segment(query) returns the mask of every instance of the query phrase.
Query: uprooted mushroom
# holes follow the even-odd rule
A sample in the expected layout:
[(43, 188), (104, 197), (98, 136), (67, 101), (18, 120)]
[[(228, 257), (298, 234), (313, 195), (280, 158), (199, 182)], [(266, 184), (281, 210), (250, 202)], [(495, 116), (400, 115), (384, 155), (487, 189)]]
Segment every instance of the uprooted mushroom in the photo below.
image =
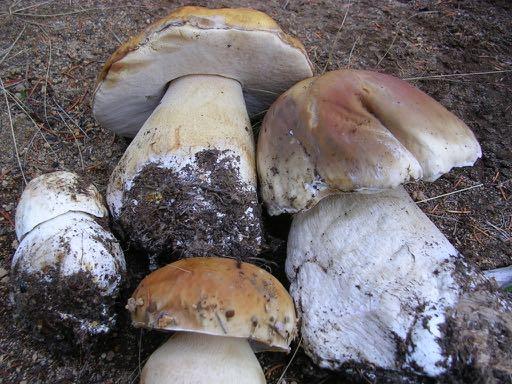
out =
[(128, 302), (127, 308), (131, 313), (134, 326), (165, 331), (177, 331), (174, 335), (151, 355), (142, 371), (141, 384), (201, 383), (263, 384), (267, 381), (251, 347), (256, 351), (270, 350), (288, 352), (290, 343), (296, 335), (296, 315), (292, 299), (286, 290), (275, 277), (254, 265), (225, 258), (201, 257), (180, 260), (159, 269), (144, 278)]
[(60, 171), (42, 175), (30, 181), (23, 193), (16, 210), (16, 233), (20, 242), (12, 261), (13, 298), (18, 319), (27, 327), (59, 339), (70, 337), (83, 341), (90, 336), (109, 332), (115, 322), (114, 304), (124, 278), (126, 267), (123, 253), (118, 243), (108, 229), (108, 212), (98, 191), (93, 185), (87, 183), (74, 173)]
[(370, 369), (406, 372), (434, 377), (449, 374), (473, 380), (480, 378), (498, 382), (512, 373), (512, 350), (508, 342), (512, 336), (511, 305), (482, 274), (472, 268), (416, 205), (400, 185), (410, 180), (434, 180), (454, 167), (472, 165), (482, 153), (473, 134), (464, 123), (428, 96), (402, 80), (382, 74), (367, 71), (341, 70), (299, 82), (280, 97), (265, 116), (258, 143), (258, 168), (264, 200), (271, 214), (296, 211), (289, 236), (286, 270), (291, 283), (291, 289), (300, 317), (305, 350), (320, 366), (335, 369), (357, 366)]
[(107, 201), (112, 214), (133, 242), (152, 254), (173, 251), (184, 256), (208, 255), (248, 257), (258, 255), (262, 239), (260, 212), (257, 199), (254, 141), (249, 116), (261, 115), (277, 96), (294, 83), (312, 75), (310, 62), (301, 43), (283, 32), (273, 19), (261, 12), (249, 9), (208, 9), (200, 7), (184, 7), (175, 11), (120, 47), (107, 62), (99, 78), (94, 98), (94, 115), (101, 125), (121, 135), (135, 137), (113, 173), (108, 186)]

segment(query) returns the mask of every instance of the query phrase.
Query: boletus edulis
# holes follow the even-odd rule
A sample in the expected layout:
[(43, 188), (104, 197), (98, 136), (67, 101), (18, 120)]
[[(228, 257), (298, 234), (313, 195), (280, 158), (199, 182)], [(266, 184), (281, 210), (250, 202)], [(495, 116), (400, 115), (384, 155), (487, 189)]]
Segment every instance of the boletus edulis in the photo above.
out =
[(141, 384), (172, 384), (204, 383), (263, 384), (267, 381), (253, 351), (279, 351), (288, 352), (290, 343), (296, 335), (296, 315), (292, 298), (278, 280), (269, 273), (254, 265), (225, 258), (199, 257), (180, 260), (156, 270), (144, 278), (128, 302), (127, 308), (131, 313), (133, 326), (165, 331), (176, 331), (174, 335), (151, 355), (141, 373)]
[(12, 261), (12, 277), (13, 298), (18, 319), (25, 325), (42, 333), (60, 339), (68, 336), (83, 342), (87, 337), (110, 331), (115, 322), (116, 317), (113, 306), (125, 277), (126, 268), (124, 256), (120, 246), (108, 229), (108, 211), (103, 202), (103, 198), (92, 184), (86, 182), (79, 176), (70, 172), (59, 171), (39, 176), (29, 182), (22, 195), (16, 210), (16, 233), (20, 242)]
[(419, 179), (433, 181), (454, 167), (472, 165), (481, 155), (480, 147), (473, 134), (463, 122), (430, 97), (406, 82), (388, 75), (368, 71), (340, 70), (302, 81), (283, 94), (271, 107), (264, 120), (258, 143), (258, 168), (264, 201), (271, 215), (286, 212), (296, 213), (289, 233), (286, 269), (299, 315), (305, 350), (320, 366), (332, 369), (354, 368), (438, 377), (444, 375), (475, 381), (498, 382), (512, 373), (512, 326), (511, 305), (493, 284), (467, 262), (411, 199), (400, 184)]
[(211, 9), (191, 6), (180, 8), (155, 23), (120, 47), (107, 62), (100, 75), (94, 97), (93, 111), (96, 119), (103, 126), (121, 135), (134, 138), (111, 176), (107, 193), (107, 201), (112, 214), (132, 242), (152, 254), (175, 252), (180, 256), (199, 256), (204, 254), (245, 258), (258, 255), (262, 240), (261, 219), (256, 190), (255, 147), (249, 117), (263, 113), (277, 96), (296, 82), (312, 75), (311, 64), (301, 43), (287, 34), (266, 14), (252, 9)]

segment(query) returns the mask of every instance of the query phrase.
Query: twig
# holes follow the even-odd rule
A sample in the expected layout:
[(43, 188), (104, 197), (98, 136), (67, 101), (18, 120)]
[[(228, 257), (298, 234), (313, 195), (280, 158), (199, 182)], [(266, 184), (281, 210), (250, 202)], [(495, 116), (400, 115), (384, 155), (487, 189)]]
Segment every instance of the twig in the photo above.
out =
[[(22, 13), (18, 11), (25, 9), (19, 9), (13, 10), (10, 8), (8, 12), (1, 13), (0, 16), (15, 16), (22, 17), (43, 18), (47, 18), (64, 16), (90, 12), (99, 12), (114, 9), (118, 10), (120, 8), (139, 8), (146, 12), (146, 7), (141, 5), (126, 5), (119, 7), (105, 7), (101, 8), (99, 7), (91, 8), (77, 9), (67, 12), (56, 13), (50, 14), (44, 14)], [(41, 2), (40, 5), (44, 5)]]
[(57, 101), (52, 95), (52, 99), (54, 103), (61, 112), (75, 125), (80, 132), (82, 132), (85, 137), (89, 138), (89, 136), (71, 116), (69, 115)]
[(359, 39), (359, 37), (357, 37), (354, 42), (352, 47), (350, 51), (347, 65), (347, 68), (350, 68), (351, 62), (351, 58), (356, 45)]
[(80, 143), (79, 143), (77, 138), (73, 130), (67, 123), (63, 117), (58, 111), (57, 113), (58, 115), (66, 127), (67, 127), (74, 139), (75, 143), (76, 144), (79, 156), (81, 165), (81, 169), (83, 170), (85, 169), (84, 162), (82, 154), (80, 147)]
[(418, 77), (403, 78), (402, 80), (410, 81), (415, 80), (434, 79), (452, 77), (463, 77), (479, 75), (497, 74), (500, 73), (508, 73), (512, 72), (512, 68), (508, 70), (484, 71), (482, 72), (465, 73), (457, 74), (448, 74), (430, 75), (426, 76)]
[(45, 77), (45, 81), (43, 97), (44, 114), (47, 125), (50, 126), (49, 121), (48, 123), (47, 106), (47, 92), (49, 73), (52, 55), (52, 49), (51, 40), (48, 36), (49, 50), (49, 54), (47, 67)]
[(7, 90), (5, 89), (3, 81), (1, 77), (0, 78), (0, 85), (1, 85), (5, 100), (7, 107), (8, 116), (11, 132), (13, 142), (14, 146), (15, 154), (21, 173), (24, 183), (27, 184), (27, 182), (23, 169), (21, 162), (20, 156), (19, 155), (18, 148), (15, 136), (14, 129), (11, 112), (9, 101), (7, 95)]
[(279, 93), (267, 90), (254, 88), (246, 88), (247, 90), (256, 91), (264, 93), (266, 93), (279, 96), (280, 95)]
[(44, 1), (40, 3), (33, 4), (25, 7), (16, 9), (17, 10), (12, 11), (13, 14), (23, 11), (36, 8), (41, 6), (46, 5), (55, 1), (56, 0), (47, 0), (49, 1)]
[(301, 345), (302, 341), (302, 334), (296, 348), (290, 360), (283, 371), (276, 383), (279, 384), (280, 384), (289, 367), (293, 361)]
[(416, 202), (417, 204), (427, 202), (433, 200), (451, 195), (470, 190), (476, 188), (482, 187), (483, 185), (484, 184), (480, 183), (479, 184), (465, 188), (454, 191), (447, 193), (443, 194), (433, 197), (421, 200)]
[[(10, 92), (6, 90), (4, 90), (7, 94), (17, 105), (22, 111), (31, 121), (35, 127), (37, 131), (36, 134), (39, 132), (43, 139), (48, 145), (56, 160), (58, 158), (57, 154), (53, 149), (48, 141), (44, 135), (41, 131), (41, 129), (39, 126), (32, 117), (25, 106), (24, 105), (17, 97)], [(30, 147), (35, 137), (35, 134), (34, 137), (30, 140), (26, 150), (30, 149)]]
[[(191, 271), (184, 269), (180, 267), (169, 264), (168, 263), (168, 267), (174, 268), (187, 273), (192, 273)], [(155, 189), (157, 189), (156, 187)]]
[(337, 32), (336, 33), (333, 43), (329, 52), (328, 58), (322, 71), (321, 74), (324, 74), (326, 70), (332, 59), (333, 53), (338, 39), (347, 17), (351, 4), (350, 2), (349, 2), (341, 24)]
[(420, 15), (430, 14), (434, 13), (438, 13), (438, 11), (428, 11), (426, 12), (422, 12), (416, 13), (412, 15), (405, 19), (401, 19), (397, 24), (394, 32), (394, 36), (390, 45), (384, 54), (378, 61), (378, 62), (375, 67), (376, 68), (377, 68), (388, 54), (392, 48), (398, 36), (398, 32), (400, 27), (402, 23), (408, 21), (413, 18)]
[(2, 64), (9, 54), (20, 38), (23, 34), (26, 29), (26, 26), (24, 26), (21, 31), (17, 36), (12, 44), (7, 48), (5, 53), (0, 60), (0, 64)]

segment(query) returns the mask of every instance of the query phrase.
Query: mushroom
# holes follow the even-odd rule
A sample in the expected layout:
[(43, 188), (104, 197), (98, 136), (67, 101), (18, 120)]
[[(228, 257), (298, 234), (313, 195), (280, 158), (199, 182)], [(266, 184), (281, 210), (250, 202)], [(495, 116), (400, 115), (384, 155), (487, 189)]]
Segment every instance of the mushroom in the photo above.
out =
[(249, 9), (211, 9), (190, 6), (180, 8), (155, 23), (120, 47), (107, 62), (100, 74), (94, 97), (93, 113), (101, 125), (121, 135), (134, 138), (111, 176), (107, 192), (107, 201), (113, 217), (136, 245), (155, 255), (172, 250), (184, 256), (190, 256), (206, 254), (247, 258), (259, 254), (262, 234), (260, 212), (257, 200), (254, 141), (249, 117), (261, 114), (279, 94), (297, 81), (312, 75), (311, 64), (301, 43), (283, 32), (273, 19), (261, 12)]
[(52, 333), (57, 338), (74, 335), (82, 341), (89, 336), (108, 332), (116, 321), (113, 306), (123, 280), (126, 269), (123, 253), (118, 243), (107, 228), (108, 212), (98, 191), (93, 185), (87, 183), (74, 173), (60, 171), (42, 175), (30, 181), (20, 199), (16, 213), (16, 228), (19, 245), (12, 259), (13, 297), (19, 319), (28, 326), (44, 333)]
[(512, 338), (511, 305), (482, 274), (471, 267), (412, 200), (400, 184), (414, 179), (433, 180), (454, 167), (471, 165), (482, 153), (473, 134), (464, 123), (431, 98), (402, 80), (382, 74), (366, 71), (340, 70), (300, 82), (282, 95), (271, 107), (264, 120), (258, 143), (258, 168), (264, 200), (270, 213), (296, 212), (288, 238), (286, 270), (301, 322), (303, 345), (307, 353), (322, 367), (333, 369), (362, 366), (368, 371), (399, 371), (434, 377), (450, 373), (475, 378), (508, 376), (512, 371), (512, 352), (505, 341)]
[(288, 352), (290, 343), (296, 334), (296, 317), (293, 302), (288, 293), (275, 277), (254, 265), (225, 258), (199, 257), (180, 260), (159, 269), (144, 278), (128, 302), (127, 308), (131, 313), (133, 325), (137, 327), (178, 332), (151, 355), (142, 372), (141, 384), (186, 383), (265, 383), (265, 377), (249, 343), (258, 351), (267, 350)]

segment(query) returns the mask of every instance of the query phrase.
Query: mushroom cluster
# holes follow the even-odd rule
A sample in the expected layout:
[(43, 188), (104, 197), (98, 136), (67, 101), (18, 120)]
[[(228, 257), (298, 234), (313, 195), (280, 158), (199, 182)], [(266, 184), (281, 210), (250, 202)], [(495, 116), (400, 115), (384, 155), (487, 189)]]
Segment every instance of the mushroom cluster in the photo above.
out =
[(108, 228), (108, 212), (98, 191), (93, 185), (87, 183), (74, 173), (60, 171), (42, 175), (31, 180), (23, 192), (16, 211), (16, 233), (20, 243), (12, 259), (13, 297), (19, 319), (26, 325), (40, 332), (60, 338), (68, 335), (82, 340), (90, 336), (110, 331), (115, 322), (114, 304), (124, 279), (126, 267), (123, 253), (120, 246)]
[(102, 126), (122, 135), (134, 138), (111, 176), (107, 192), (107, 201), (112, 215), (135, 245), (154, 255), (172, 252), (179, 257), (201, 256), (205, 254), (247, 259), (260, 253), (262, 238), (261, 218), (256, 189), (257, 185), (254, 140), (249, 118), (265, 111), (276, 97), (296, 82), (312, 75), (311, 64), (301, 43), (283, 32), (273, 19), (261, 12), (250, 9), (212, 9), (188, 6), (178, 9), (155, 23), (120, 47), (107, 62), (100, 75), (94, 97), (93, 113)]
[[(481, 149), (469, 127), (438, 103), (403, 80), (370, 71), (340, 70), (313, 77), (312, 66), (301, 43), (288, 35), (265, 13), (249, 9), (212, 9), (182, 6), (121, 46), (104, 65), (94, 93), (93, 112), (100, 125), (133, 139), (110, 178), (106, 195), (109, 210), (129, 242), (144, 250), (149, 257), (162, 255), (179, 260), (167, 265), (149, 264), (153, 272), (143, 279), (125, 305), (135, 327), (175, 333), (150, 356), (141, 373), (141, 384), (233, 383), (262, 384), (267, 382), (254, 351), (289, 351), (299, 320), (306, 353), (321, 367), (337, 370), (359, 367), (366, 372), (391, 372), (410, 376), (490, 378), (496, 382), (512, 375), (512, 306), (491, 281), (470, 265), (414, 203), (401, 184), (417, 180), (433, 181), (453, 168), (472, 165), (481, 155)], [(107, 210), (96, 188), (70, 172), (56, 172), (33, 179), (23, 193), (16, 212), (16, 231), (20, 244), (13, 258), (13, 298), (21, 318), (33, 326), (59, 334), (62, 327), (81, 338), (111, 330), (115, 320), (113, 306), (126, 272), (123, 250), (108, 229)], [(262, 198), (270, 214), (294, 213), (287, 246), (286, 273), (291, 283), (291, 296), (275, 276), (247, 261), (260, 254), (264, 238), (257, 192), (257, 173), (260, 181)], [(257, 156), (250, 119), (267, 111), (258, 139)]]
[(473, 134), (464, 123), (428, 96), (404, 81), (386, 75), (368, 71), (340, 70), (299, 82), (280, 97), (265, 116), (258, 143), (258, 167), (264, 200), (271, 215), (286, 212), (296, 213), (289, 233), (286, 270), (300, 317), (305, 350), (321, 367), (336, 369), (357, 365), (372, 369), (407, 372), (434, 377), (471, 371), (475, 378), (504, 377), (511, 374), (512, 350), (503, 341), (512, 338), (512, 306), (481, 273), (472, 268), (412, 200), (399, 184), (418, 179), (433, 181), (454, 167), (472, 165), (481, 155), (480, 147)]

